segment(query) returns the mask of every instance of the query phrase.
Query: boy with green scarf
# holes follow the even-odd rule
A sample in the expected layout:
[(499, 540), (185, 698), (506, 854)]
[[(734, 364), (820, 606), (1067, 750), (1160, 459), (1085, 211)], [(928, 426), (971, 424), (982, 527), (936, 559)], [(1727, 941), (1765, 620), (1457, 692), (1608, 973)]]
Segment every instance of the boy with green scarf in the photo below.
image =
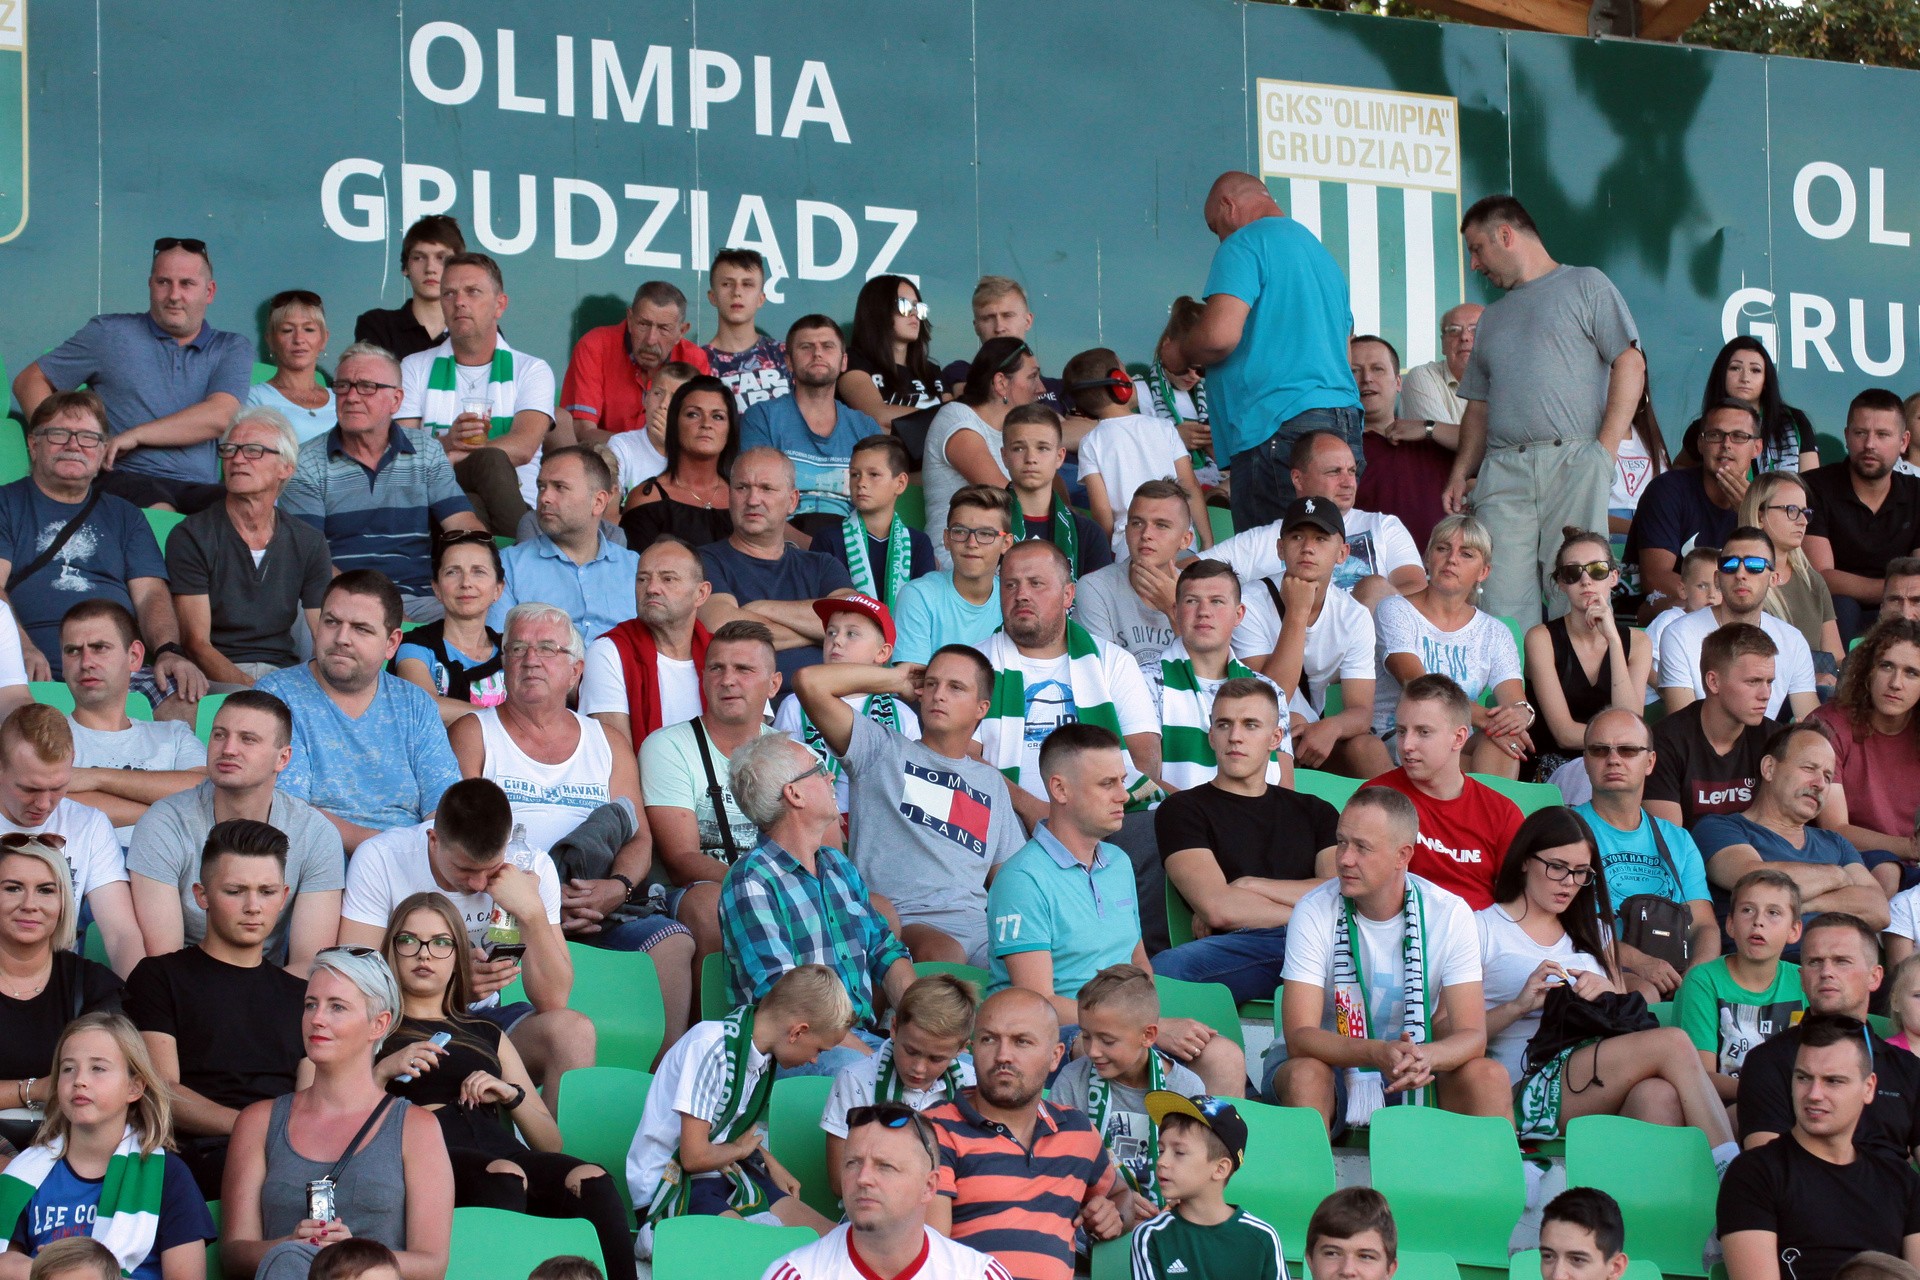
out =
[(1014, 529), (1017, 540), (1038, 539), (1050, 541), (1066, 554), (1075, 579), (1113, 563), (1113, 551), (1108, 536), (1094, 521), (1071, 508), (1056, 478), (1066, 458), (1060, 414), (1042, 404), (1016, 406), (1007, 413), (1002, 430), (1001, 460), (1010, 480), (1010, 489), (1021, 519)]

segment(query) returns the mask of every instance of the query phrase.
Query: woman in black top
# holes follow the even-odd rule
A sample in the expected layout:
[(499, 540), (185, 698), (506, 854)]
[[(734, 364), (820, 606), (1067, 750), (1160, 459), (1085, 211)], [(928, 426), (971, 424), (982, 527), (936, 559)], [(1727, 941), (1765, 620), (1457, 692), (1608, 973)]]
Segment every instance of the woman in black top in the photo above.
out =
[[(1758, 406), (1763, 446), (1756, 473), (1775, 471), (1794, 473), (1811, 470), (1820, 465), (1814, 429), (1803, 412), (1783, 401), (1777, 367), (1762, 342), (1748, 334), (1730, 339), (1716, 357), (1703, 390), (1701, 415), (1729, 396)], [(1688, 449), (1679, 465), (1699, 466), (1699, 458)]]
[(483, 531), (463, 530), (436, 535), (433, 547), (433, 591), (446, 613), (443, 618), (405, 632), (393, 663), (396, 674), (433, 694), (446, 725), (477, 708), (497, 705), (506, 699), (500, 634), (485, 624), (488, 612), (502, 595), (504, 576), (500, 554), (491, 534)]
[(938, 404), (948, 398), (941, 373), (930, 355), (931, 326), (919, 290), (909, 279), (895, 275), (880, 275), (866, 281), (858, 296), (849, 347), (847, 370), (838, 381), (838, 397), (850, 407), (868, 414), (885, 428), (895, 419)]
[(1607, 535), (1567, 526), (1556, 559), (1554, 578), (1571, 605), (1567, 614), (1527, 629), (1524, 659), (1528, 697), (1546, 734), (1535, 731), (1534, 779), (1545, 782), (1556, 769), (1582, 754), (1587, 721), (1610, 705), (1636, 710), (1643, 705), (1652, 659), (1651, 647), (1644, 632), (1630, 628), (1623, 632), (1615, 620), (1611, 598), (1620, 576)]
[(73, 952), (77, 915), (60, 835), (0, 835), (0, 1137), (24, 1150), (54, 1094), (53, 1055), (63, 1028), (81, 1013), (121, 1010), (123, 987), (111, 970)]
[[(588, 1219), (598, 1233), (609, 1280), (633, 1280), (636, 1272), (630, 1234), (633, 1223), (607, 1170), (560, 1153), (560, 1133), (511, 1041), (494, 1024), (466, 1013), (473, 998), (470, 954), (465, 923), (451, 901), (437, 892), (411, 894), (394, 909), (382, 948), (402, 991), (403, 1015), (387, 1039), (374, 1073), (388, 1091), (432, 1112), (440, 1124), (453, 1167), (456, 1207), (490, 1207), (547, 1217)], [(452, 1036), (444, 1049), (429, 1042), (437, 1032)]]
[(672, 534), (697, 548), (731, 536), (728, 477), (739, 446), (739, 424), (734, 396), (718, 378), (703, 374), (686, 382), (674, 394), (668, 408), (664, 471), (636, 487), (628, 498), (621, 522), (629, 550), (641, 554), (662, 534)]

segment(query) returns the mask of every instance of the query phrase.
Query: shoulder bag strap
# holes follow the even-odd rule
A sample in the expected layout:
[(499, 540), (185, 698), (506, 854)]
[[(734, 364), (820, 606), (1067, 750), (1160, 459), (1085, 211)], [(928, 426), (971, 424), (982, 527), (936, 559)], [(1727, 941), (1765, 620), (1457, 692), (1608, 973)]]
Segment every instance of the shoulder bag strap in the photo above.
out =
[(366, 1138), (395, 1100), (394, 1095), (389, 1094), (384, 1096), (351, 1140), (342, 1155), (327, 1172), (326, 1179), (337, 1185), (345, 1169)]
[(1658, 819), (1650, 813), (1645, 813), (1657, 851), (1674, 883), (1677, 901), (1685, 903), (1685, 888), (1678, 871), (1677, 865), (1661, 832)]
[(9, 577), (6, 587), (7, 591), (11, 592), (55, 558), (68, 542), (87, 521), (102, 496), (103, 490), (96, 485), (91, 491), (87, 500), (78, 513), (63, 526), (50, 544), (31, 561), (24, 566), (15, 568)]
[(690, 721), (699, 748), (701, 759), (708, 783), (708, 794), (714, 811), (729, 866), (739, 859), (739, 851), (733, 836), (725, 804), (724, 790), (719, 781), (710, 753), (708, 740), (701, 718), (697, 716)]

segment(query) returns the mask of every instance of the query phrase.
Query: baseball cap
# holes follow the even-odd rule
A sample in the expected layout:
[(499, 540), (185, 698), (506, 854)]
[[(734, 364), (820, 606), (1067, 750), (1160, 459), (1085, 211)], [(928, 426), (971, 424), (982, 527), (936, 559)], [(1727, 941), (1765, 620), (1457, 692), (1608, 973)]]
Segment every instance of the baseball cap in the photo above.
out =
[(814, 601), (812, 607), (824, 626), (829, 623), (833, 615), (842, 612), (854, 612), (867, 617), (879, 626), (888, 645), (896, 644), (896, 631), (894, 622), (886, 605), (873, 597), (857, 592), (844, 597), (825, 598)]
[(1336, 537), (1345, 539), (1344, 522), (1337, 506), (1331, 499), (1316, 497), (1298, 497), (1290, 504), (1284, 517), (1281, 531), (1283, 536), (1300, 525), (1312, 525)]
[(1198, 1095), (1191, 1098), (1169, 1090), (1156, 1090), (1146, 1093), (1145, 1106), (1150, 1120), (1157, 1129), (1169, 1115), (1182, 1115), (1195, 1120), (1212, 1130), (1227, 1148), (1237, 1172), (1244, 1162), (1248, 1136), (1247, 1126), (1235, 1108), (1227, 1101), (1207, 1095)]

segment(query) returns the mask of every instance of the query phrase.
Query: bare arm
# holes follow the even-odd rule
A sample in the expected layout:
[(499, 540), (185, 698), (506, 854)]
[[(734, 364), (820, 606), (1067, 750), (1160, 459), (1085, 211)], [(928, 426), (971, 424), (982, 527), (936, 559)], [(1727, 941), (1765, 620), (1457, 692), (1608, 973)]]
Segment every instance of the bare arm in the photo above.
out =
[(1125, 741), (1129, 755), (1137, 769), (1158, 784), (1162, 770), (1163, 752), (1161, 735), (1155, 731), (1125, 735)]
[(548, 434), (553, 429), (554, 419), (541, 410), (527, 409), (515, 413), (511, 428), (506, 433), (488, 442), (490, 447), (495, 447), (506, 453), (516, 467), (526, 465), (540, 452)]
[(433, 697), (443, 724), (450, 727), (458, 720), (474, 711), (476, 707), (469, 701), (448, 697), (439, 693), (433, 681), (427, 664), (415, 658), (407, 658), (398, 661), (396, 669), (399, 677), (421, 688)]
[(1805, 898), (1809, 900), (1847, 887), (1850, 882), (1846, 868), (1830, 865), (1799, 862), (1766, 862), (1752, 845), (1743, 843), (1725, 846), (1707, 859), (1707, 872), (1712, 883), (1728, 891), (1748, 872), (1764, 867), (1785, 873), (1795, 881)]
[(204, 767), (176, 770), (153, 770), (106, 768), (75, 768), (69, 787), (69, 796), (82, 803), (90, 803), (83, 794), (99, 794), (138, 804), (141, 809), (206, 780), (207, 774)]
[(1054, 966), (1051, 951), (1030, 951), (1004, 956), (1010, 985), (1033, 991), (1049, 1001), (1065, 1025), (1075, 1024), (1078, 1020), (1077, 1002), (1073, 998), (1057, 995), (1053, 988)]
[(1207, 935), (1250, 928), (1271, 928), (1285, 925), (1291, 917), (1291, 905), (1282, 905), (1257, 892), (1228, 884), (1211, 849), (1194, 848), (1177, 851), (1165, 857), (1166, 876), (1191, 906), (1196, 924), (1203, 926)]
[(1598, 438), (1611, 454), (1616, 452), (1632, 430), (1632, 420), (1646, 385), (1646, 359), (1637, 346), (1629, 346), (1611, 362), (1607, 396)]
[(1469, 481), (1477, 476), (1486, 452), (1488, 415), (1485, 402), (1468, 400), (1459, 429), (1458, 446), (1452, 470), (1443, 495), (1444, 508), (1453, 514), (1464, 511)]
[(133, 898), (127, 881), (117, 881), (99, 886), (88, 893), (85, 898), (94, 915), (94, 926), (101, 929), (113, 970), (124, 980), (146, 953), (134, 909)]
[(500, 1040), (501, 1079), (525, 1092), (521, 1101), (509, 1114), (529, 1147), (537, 1151), (553, 1152), (561, 1150), (561, 1137), (554, 1117), (539, 1092), (510, 1037), (502, 1036)]
[(1872, 578), (1836, 569), (1831, 541), (1825, 537), (1808, 535), (1803, 542), (1803, 549), (1811, 566), (1820, 573), (1834, 596), (1845, 596), (1865, 604), (1880, 604), (1884, 594), (1884, 579)]
[(1115, 513), (1103, 477), (1098, 474), (1082, 474), (1081, 481), (1088, 493), (1088, 509), (1094, 521), (1110, 537), (1114, 530)]
[(707, 855), (701, 850), (697, 821), (693, 811), (682, 807), (648, 805), (645, 810), (648, 825), (652, 834), (654, 855), (679, 887), (702, 881), (722, 882), (725, 878), (728, 868), (717, 859)]
[(175, 885), (156, 880), (136, 872), (130, 872), (130, 889), (136, 916), (147, 955), (163, 955), (179, 950), (185, 945), (183, 913), (178, 889)]
[(888, 427), (894, 419), (919, 411), (911, 406), (890, 405), (885, 402), (871, 376), (864, 372), (850, 371), (841, 375), (836, 385), (837, 394), (842, 401), (855, 410), (866, 413), (883, 427)]
[(630, 749), (637, 749), (632, 742), (631, 717), (628, 712), (594, 712), (591, 716), (608, 729), (620, 735), (629, 745)]
[(44, 375), (35, 361), (24, 367), (16, 376), (12, 384), (14, 395), (21, 405), (24, 421), (30, 421), (35, 410), (45, 398), (55, 393), (56, 389)]
[(233, 1128), (222, 1183), (221, 1261), (229, 1276), (252, 1276), (260, 1261), (273, 1247), (294, 1237), (264, 1240), (260, 1196), (266, 1175), (265, 1142), (273, 1103), (264, 1100), (243, 1110)]
[[(1684, 826), (1682, 809), (1679, 803), (1671, 801), (1650, 799), (1644, 801), (1643, 807), (1651, 815), (1676, 826)], [(1714, 950), (1718, 953), (1717, 945)]]
[(1748, 1230), (1731, 1233), (1721, 1238), (1729, 1280), (1781, 1280), (1777, 1232)]
[(227, 392), (213, 392), (204, 399), (179, 411), (136, 426), (111, 437), (108, 446), (108, 467), (120, 455), (135, 447), (180, 447), (198, 444), (217, 439), (231, 422), (241, 406), (237, 398)]
[(335, 945), (338, 939), (343, 890), (316, 891), (296, 893), (289, 909), (292, 913), (288, 929), (288, 957), (287, 970), (297, 976), (308, 974), (314, 956), (319, 952)]
[[(699, 607), (698, 616), (701, 623), (711, 632), (732, 621), (745, 620), (763, 623), (773, 632), (776, 650), (784, 650), (819, 643), (819, 636), (811, 638), (804, 632), (796, 631), (773, 618), (771, 610), (760, 612), (769, 602), (756, 600), (751, 607), (741, 605), (732, 593), (714, 593)], [(809, 608), (808, 614), (813, 620), (813, 628), (823, 636), (823, 629)]]
[(1215, 365), (1236, 350), (1242, 338), (1246, 321), (1251, 309), (1249, 303), (1231, 294), (1217, 293), (1206, 297), (1201, 316), (1181, 344), (1181, 354), (1188, 367)]
[(432, 1113), (415, 1107), (404, 1114), (403, 1147), (406, 1247), (396, 1253), (402, 1280), (443, 1280), (447, 1268), (454, 1203), (453, 1174), (439, 1123)]
[(887, 667), (843, 663), (834, 665), (816, 664), (796, 672), (794, 691), (807, 715), (835, 755), (843, 756), (849, 748), (855, 717), (854, 711), (843, 699), (849, 696), (884, 693), (907, 697), (915, 696), (918, 674), (925, 669), (915, 664)]
[(359, 825), (316, 806), (316, 810), (334, 826), (341, 836), (345, 852), (349, 855), (356, 851), (360, 844), (378, 834), (377, 830)]
[(949, 437), (945, 446), (946, 460), (970, 483), (981, 483), (1003, 488), (1008, 482), (1007, 475), (985, 439), (975, 430), (959, 430)]

